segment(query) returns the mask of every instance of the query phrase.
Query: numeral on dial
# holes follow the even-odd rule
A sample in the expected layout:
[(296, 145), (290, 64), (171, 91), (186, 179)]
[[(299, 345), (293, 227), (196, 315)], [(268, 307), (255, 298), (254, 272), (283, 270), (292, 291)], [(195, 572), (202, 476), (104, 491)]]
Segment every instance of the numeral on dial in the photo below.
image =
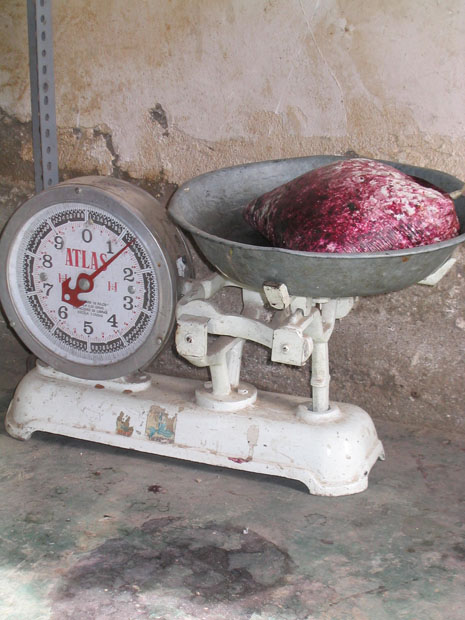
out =
[(83, 330), (85, 334), (89, 335), (93, 333), (93, 331), (92, 322), (88, 321), (84, 321), (84, 326)]
[(130, 267), (125, 267), (123, 270), (124, 276), (123, 280), (133, 282), (134, 280), (134, 275), (133, 269), (129, 268)]
[(58, 315), (61, 319), (65, 319), (68, 318), (68, 310), (66, 306), (60, 306), (58, 310)]
[(107, 321), (112, 327), (116, 328), (118, 325), (115, 314), (112, 314)]
[(133, 309), (133, 298), (129, 296), (124, 296), (123, 299), (125, 303), (123, 304), (123, 308), (127, 310), (129, 310)]

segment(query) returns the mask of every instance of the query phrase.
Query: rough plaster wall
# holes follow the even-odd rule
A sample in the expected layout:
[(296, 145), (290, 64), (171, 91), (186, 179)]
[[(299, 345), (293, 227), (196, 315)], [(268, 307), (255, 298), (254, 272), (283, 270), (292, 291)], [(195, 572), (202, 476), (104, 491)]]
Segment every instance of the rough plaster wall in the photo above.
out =
[[(61, 166), (110, 173), (115, 152), (120, 167), (134, 177), (157, 177), (162, 170), (169, 180), (177, 183), (198, 173), (226, 165), (248, 161), (305, 154), (343, 152), (349, 149), (368, 155), (437, 167), (465, 177), (465, 124), (463, 110), (465, 79), (462, 64), (465, 53), (465, 4), (461, 1), (409, 0), (350, 0), (159, 0), (104, 0), (53, 0), (58, 123), (61, 129)], [(23, 121), (30, 118), (27, 60), (27, 40), (24, 0), (3, 0), (0, 106)], [(103, 139), (89, 135), (95, 127), (111, 135), (114, 153), (109, 152)]]
[[(465, 179), (465, 126), (463, 106), (465, 99), (465, 4), (460, 0), (393, 0), (388, 3), (383, 0), (191, 0), (103, 0), (53, 0), (60, 166), (65, 176), (93, 172), (176, 184), (207, 170), (247, 161), (323, 153), (340, 154), (347, 151), (438, 168)], [(335, 332), (332, 344), (333, 397), (350, 400), (366, 407), (372, 414), (464, 429), (463, 378), (465, 339), (465, 279), (463, 251), (456, 266), (435, 290), (417, 287), (402, 292), (363, 301)], [(32, 156), (27, 123), (30, 117), (25, 8), (24, 0), (3, 0), (0, 22), (0, 130), (4, 157), (0, 159), (0, 174), (26, 179)], [(295, 370), (268, 363), (268, 352), (249, 345), (243, 372), (262, 386), (303, 393), (307, 389), (308, 369)], [(185, 374), (188, 369), (168, 351), (158, 362), (160, 368)]]

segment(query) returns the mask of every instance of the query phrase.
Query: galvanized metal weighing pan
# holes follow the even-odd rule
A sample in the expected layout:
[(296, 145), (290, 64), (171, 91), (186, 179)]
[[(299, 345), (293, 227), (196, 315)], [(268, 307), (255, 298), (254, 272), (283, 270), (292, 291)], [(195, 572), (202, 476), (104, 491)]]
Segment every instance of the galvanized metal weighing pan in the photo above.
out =
[[(176, 191), (169, 204), (169, 214), (179, 226), (190, 233), (206, 258), (228, 278), (257, 290), (261, 289), (265, 281), (284, 282), (292, 295), (333, 298), (374, 295), (399, 290), (418, 282), (440, 267), (452, 254), (455, 248), (465, 240), (465, 197), (457, 199), (455, 204), (461, 227), (461, 235), (445, 242), (415, 248), (383, 252), (351, 254), (313, 253), (270, 247), (267, 241), (243, 220), (242, 210), (248, 202), (266, 192), (310, 170), (344, 158), (333, 156), (313, 156), (308, 157), (252, 163), (213, 171), (191, 179)], [(385, 162), (412, 176), (419, 177), (449, 192), (460, 189), (464, 183), (453, 176), (436, 170), (389, 162)]]

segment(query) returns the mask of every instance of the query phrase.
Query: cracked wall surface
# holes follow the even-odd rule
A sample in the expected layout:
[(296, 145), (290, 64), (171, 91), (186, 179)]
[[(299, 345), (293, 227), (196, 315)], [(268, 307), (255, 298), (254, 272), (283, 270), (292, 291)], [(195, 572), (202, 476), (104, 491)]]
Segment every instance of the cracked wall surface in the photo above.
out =
[[(53, 0), (53, 8), (59, 161), (62, 177), (97, 173), (131, 179), (162, 196), (190, 177), (220, 167), (252, 161), (305, 155), (354, 153), (432, 167), (465, 178), (465, 72), (465, 4), (460, 0), (411, 2), (407, 0), (350, 0), (201, 0), (122, 1)], [(362, 404), (373, 414), (463, 429), (462, 383), (465, 343), (464, 254), (459, 252), (457, 264), (435, 290), (413, 287), (400, 293), (363, 300), (335, 333), (332, 346), (334, 396)], [(0, 22), (0, 176), (19, 182), (33, 179), (25, 1), (3, 0)], [(305, 393), (309, 372), (269, 364), (267, 352), (248, 346), (244, 370), (262, 386)], [(185, 373), (189, 371), (168, 351), (159, 362), (165, 370)]]

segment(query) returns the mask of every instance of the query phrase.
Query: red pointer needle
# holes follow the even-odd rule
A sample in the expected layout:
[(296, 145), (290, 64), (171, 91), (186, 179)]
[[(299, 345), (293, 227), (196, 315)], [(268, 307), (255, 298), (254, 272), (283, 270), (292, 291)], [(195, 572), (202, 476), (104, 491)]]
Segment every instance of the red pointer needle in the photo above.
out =
[(114, 261), (129, 247), (135, 242), (135, 238), (134, 238), (107, 261), (103, 263), (100, 267), (90, 274), (82, 273), (77, 277), (76, 286), (73, 290), (69, 285), (71, 278), (65, 279), (62, 283), (62, 301), (67, 303), (75, 307), (80, 307), (87, 302), (79, 299), (78, 295), (82, 293), (87, 293), (93, 290), (94, 286), (94, 279), (110, 265)]

